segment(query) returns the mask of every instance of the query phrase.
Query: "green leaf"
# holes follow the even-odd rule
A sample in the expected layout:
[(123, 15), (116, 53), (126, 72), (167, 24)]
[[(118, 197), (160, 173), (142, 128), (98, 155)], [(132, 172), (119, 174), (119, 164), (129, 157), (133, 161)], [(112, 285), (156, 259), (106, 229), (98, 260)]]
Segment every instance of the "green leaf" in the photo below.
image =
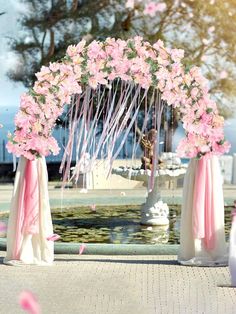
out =
[(46, 99), (44, 95), (40, 95), (38, 98), (38, 101), (44, 104), (46, 103)]

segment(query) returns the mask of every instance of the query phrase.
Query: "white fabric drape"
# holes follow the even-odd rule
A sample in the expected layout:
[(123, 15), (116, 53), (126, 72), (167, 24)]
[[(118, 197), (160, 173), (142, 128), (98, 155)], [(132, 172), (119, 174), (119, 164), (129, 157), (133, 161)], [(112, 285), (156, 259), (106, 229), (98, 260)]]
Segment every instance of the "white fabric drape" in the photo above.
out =
[(50, 209), (48, 191), (48, 177), (45, 157), (37, 159), (37, 163), (39, 194), (39, 234), (23, 234), (23, 238), (21, 243), (20, 256), (18, 260), (14, 260), (13, 256), (14, 256), (13, 252), (15, 243), (14, 242), (16, 238), (17, 218), (18, 203), (25, 172), (26, 164), (26, 160), (24, 157), (20, 157), (16, 174), (12, 199), (9, 217), (7, 235), (7, 254), (4, 263), (11, 265), (30, 264), (43, 265), (52, 264), (54, 257), (54, 243), (47, 240), (47, 237), (53, 234), (53, 229)]
[(210, 161), (211, 165), (212, 189), (214, 200), (214, 223), (216, 227), (216, 244), (214, 249), (207, 251), (204, 246), (203, 240), (194, 238), (192, 217), (194, 190), (195, 176), (198, 175), (198, 160), (194, 159), (190, 161), (188, 169), (184, 179), (183, 195), (181, 216), (180, 239), (180, 248), (178, 256), (178, 260), (182, 265), (211, 266), (227, 265), (228, 261), (228, 256), (225, 238), (224, 221), (224, 203), (222, 182), (222, 178), (218, 158), (213, 156)]

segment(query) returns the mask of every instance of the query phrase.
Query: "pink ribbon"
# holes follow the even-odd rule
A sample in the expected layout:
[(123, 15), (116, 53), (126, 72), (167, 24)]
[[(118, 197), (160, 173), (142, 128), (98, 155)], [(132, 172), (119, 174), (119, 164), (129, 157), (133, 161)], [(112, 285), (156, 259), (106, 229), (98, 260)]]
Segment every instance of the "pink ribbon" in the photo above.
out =
[(16, 232), (15, 247), (13, 253), (13, 259), (19, 259), (21, 248), (23, 236), (25, 234), (39, 234), (39, 186), (38, 181), (37, 160), (27, 160), (26, 163), (24, 177), (22, 181), (19, 193), (18, 205), (17, 210)]
[(211, 167), (211, 163), (209, 157), (202, 157), (198, 162), (197, 169), (195, 177), (194, 191), (193, 208), (193, 227), (194, 237), (198, 239), (203, 239), (204, 244), (206, 249), (210, 250), (214, 249), (215, 245), (215, 233), (216, 233), (214, 221), (214, 214), (213, 189)]

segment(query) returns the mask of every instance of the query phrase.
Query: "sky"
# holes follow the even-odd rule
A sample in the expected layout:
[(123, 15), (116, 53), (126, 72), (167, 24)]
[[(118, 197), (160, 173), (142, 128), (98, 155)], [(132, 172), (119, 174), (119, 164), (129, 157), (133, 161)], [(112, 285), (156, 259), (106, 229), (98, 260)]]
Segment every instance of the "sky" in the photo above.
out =
[(9, 80), (6, 74), (8, 69), (12, 67), (17, 66), (15, 57), (10, 51), (8, 46), (8, 42), (9, 38), (15, 38), (19, 35), (19, 31), (17, 27), (17, 21), (19, 14), (23, 7), (20, 7), (16, 0), (4, 1), (6, 0), (0, 0), (0, 12), (6, 12), (5, 14), (0, 16), (0, 83), (0, 113), (4, 108), (9, 108), (9, 110), (13, 110), (19, 106), (20, 95), (25, 91), (25, 87), (20, 83), (15, 83)]

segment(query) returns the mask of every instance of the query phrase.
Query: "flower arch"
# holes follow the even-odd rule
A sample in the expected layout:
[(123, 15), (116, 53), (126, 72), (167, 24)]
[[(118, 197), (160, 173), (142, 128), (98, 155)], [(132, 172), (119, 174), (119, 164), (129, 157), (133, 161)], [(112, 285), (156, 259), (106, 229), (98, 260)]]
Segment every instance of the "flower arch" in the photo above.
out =
[(31, 161), (40, 156), (47, 156), (51, 153), (55, 155), (59, 152), (58, 144), (52, 134), (56, 119), (62, 114), (64, 105), (70, 103), (73, 95), (82, 95), (86, 87), (96, 90), (101, 86), (111, 87), (112, 82), (117, 78), (126, 83), (132, 82), (142, 89), (147, 90), (152, 87), (161, 93), (161, 99), (171, 106), (179, 108), (186, 133), (186, 137), (180, 142), (177, 150), (180, 156), (193, 157), (200, 157), (207, 154), (224, 154), (229, 148), (229, 143), (225, 140), (223, 131), (224, 119), (219, 114), (216, 104), (210, 97), (208, 91), (207, 80), (201, 75), (199, 67), (185, 68), (181, 62), (184, 56), (184, 50), (166, 48), (161, 40), (152, 45), (139, 37), (125, 41), (120, 39), (108, 38), (103, 42), (93, 41), (88, 46), (84, 40), (77, 44), (69, 46), (65, 57), (60, 61), (42, 67), (40, 72), (36, 73), (37, 79), (32, 89), (21, 96), (20, 108), (15, 118), (15, 133), (9, 135), (9, 141), (7, 145), (8, 151), (18, 156), (24, 156)]
[[(36, 75), (38, 79), (31, 90), (21, 97), (20, 109), (15, 118), (16, 131), (9, 136), (8, 151), (20, 157), (16, 176), (8, 227), (7, 254), (5, 261), (20, 260), (26, 263), (53, 263), (53, 245), (50, 239), (55, 239), (50, 212), (50, 207), (47, 189), (47, 174), (45, 158), (37, 158), (59, 153), (58, 143), (52, 135), (56, 119), (62, 114), (65, 104), (70, 104), (72, 108), (70, 118), (70, 134), (60, 169), (65, 168), (64, 179), (68, 178), (72, 153), (75, 144), (73, 135), (77, 124), (81, 122), (76, 149), (82, 148), (81, 158), (77, 161), (79, 166), (87, 167), (83, 159), (89, 150), (91, 139), (93, 143), (94, 133), (90, 131), (96, 128), (100, 107), (106, 108), (103, 130), (90, 165), (96, 160), (98, 149), (109, 143), (108, 159), (112, 162), (120, 148), (113, 154), (115, 141), (125, 131), (121, 146), (135, 123), (142, 103), (146, 106), (150, 87), (153, 91), (151, 101), (156, 104), (155, 111), (156, 126), (160, 128), (160, 118), (164, 103), (179, 109), (187, 136), (180, 142), (177, 150), (181, 156), (196, 157), (201, 160), (191, 160), (189, 166), (191, 171), (187, 172), (187, 179), (183, 208), (193, 209), (192, 222), (187, 220), (187, 224), (192, 224), (194, 232), (184, 237), (184, 239), (203, 239), (207, 250), (215, 249), (218, 255), (217, 245), (224, 247), (218, 239), (218, 233), (222, 236), (222, 227), (214, 221), (224, 209), (222, 188), (220, 181), (220, 172), (214, 158), (202, 158), (200, 157), (221, 154), (229, 150), (229, 143), (225, 141), (223, 129), (224, 119), (219, 114), (216, 104), (209, 96), (206, 79), (201, 75), (199, 68), (185, 69), (181, 62), (184, 55), (184, 50), (166, 48), (161, 40), (152, 45), (138, 36), (127, 41), (109, 38), (104, 42), (94, 41), (87, 46), (85, 40), (74, 46), (69, 46), (64, 59), (41, 69)], [(154, 158), (151, 180), (153, 184), (156, 163)], [(117, 87), (121, 88), (119, 97), (116, 99)], [(95, 100), (95, 114), (93, 120), (91, 118)], [(94, 93), (100, 95), (97, 99), (93, 98)], [(104, 89), (108, 89), (108, 94), (104, 93)], [(190, 252), (199, 252), (193, 248)], [(116, 82), (117, 78), (121, 87)], [(118, 100), (117, 105), (113, 104)]]

